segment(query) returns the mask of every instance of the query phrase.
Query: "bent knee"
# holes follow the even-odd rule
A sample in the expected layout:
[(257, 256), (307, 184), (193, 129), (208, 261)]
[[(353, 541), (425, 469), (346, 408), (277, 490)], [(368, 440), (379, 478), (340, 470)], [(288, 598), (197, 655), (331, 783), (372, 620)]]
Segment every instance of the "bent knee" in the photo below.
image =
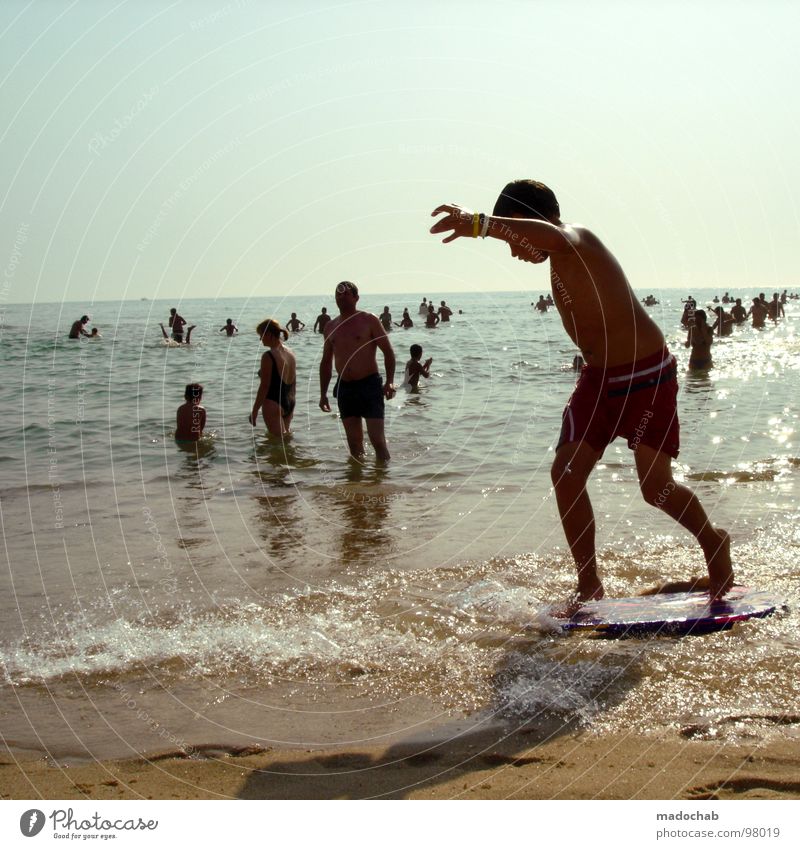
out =
[(640, 483), (640, 489), (643, 499), (650, 505), (658, 508), (662, 508), (673, 491), (677, 488), (677, 484), (672, 480), (668, 480), (655, 483), (647, 481)]

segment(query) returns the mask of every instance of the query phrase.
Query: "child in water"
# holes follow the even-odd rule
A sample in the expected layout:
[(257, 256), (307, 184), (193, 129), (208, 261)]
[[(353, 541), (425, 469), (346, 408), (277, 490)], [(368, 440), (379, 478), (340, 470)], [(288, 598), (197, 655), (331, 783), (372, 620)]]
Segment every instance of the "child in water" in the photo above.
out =
[(420, 362), (423, 351), (422, 346), (415, 344), (410, 347), (411, 359), (407, 362), (405, 370), (405, 382), (414, 389), (418, 387), (420, 375), (426, 378), (430, 377), (429, 369), (432, 362), (432, 358), (428, 358), (424, 363)]
[(202, 436), (206, 421), (206, 410), (201, 405), (203, 385), (196, 383), (186, 385), (185, 394), (186, 402), (177, 409), (177, 425), (174, 439), (181, 441), (198, 441)]

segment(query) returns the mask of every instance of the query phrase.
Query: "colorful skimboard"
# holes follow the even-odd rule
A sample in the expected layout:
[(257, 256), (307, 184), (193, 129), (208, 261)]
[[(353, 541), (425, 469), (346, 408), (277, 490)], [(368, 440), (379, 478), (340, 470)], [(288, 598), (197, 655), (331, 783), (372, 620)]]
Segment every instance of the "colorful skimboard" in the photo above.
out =
[(615, 636), (645, 634), (677, 634), (700, 633), (730, 628), (734, 623), (752, 618), (762, 618), (770, 615), (783, 603), (767, 593), (744, 587), (734, 586), (722, 601), (711, 602), (707, 592), (666, 593), (626, 598), (607, 598), (586, 603), (571, 617), (558, 620), (563, 630), (591, 629)]

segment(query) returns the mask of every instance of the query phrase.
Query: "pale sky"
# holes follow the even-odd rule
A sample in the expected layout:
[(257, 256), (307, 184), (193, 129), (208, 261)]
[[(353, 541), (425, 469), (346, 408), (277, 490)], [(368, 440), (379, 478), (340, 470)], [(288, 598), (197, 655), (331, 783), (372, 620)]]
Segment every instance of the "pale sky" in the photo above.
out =
[(0, 300), (9, 302), (326, 294), (343, 278), (372, 293), (546, 289), (547, 270), (511, 261), (507, 247), (494, 240), (461, 240), (446, 246), (428, 232), (432, 208), (449, 200), (488, 212), (506, 181), (526, 176), (547, 182), (559, 197), (563, 219), (590, 225), (617, 255), (637, 292), (667, 287), (798, 288), (798, 207), (793, 196), (800, 184), (797, 94), (799, 4), (792, 2), (450, 2), (359, 2), (223, 0), (101, 2), (97, 0), (4, 0), (0, 6), (0, 224), (2, 265)]

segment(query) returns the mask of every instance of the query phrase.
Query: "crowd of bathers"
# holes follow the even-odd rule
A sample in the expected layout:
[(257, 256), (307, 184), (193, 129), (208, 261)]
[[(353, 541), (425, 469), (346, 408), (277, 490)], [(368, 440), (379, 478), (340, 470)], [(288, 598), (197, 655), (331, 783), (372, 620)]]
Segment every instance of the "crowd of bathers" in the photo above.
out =
[[(683, 301), (684, 306), (680, 321), (682, 326), (687, 329), (686, 347), (691, 349), (689, 368), (696, 371), (707, 370), (713, 366), (711, 347), (715, 333), (719, 337), (731, 336), (734, 326), (745, 324), (748, 318), (752, 318), (752, 326), (757, 329), (763, 329), (768, 319), (777, 324), (780, 319), (785, 317), (785, 305), (787, 301), (797, 299), (798, 295), (789, 293), (785, 289), (782, 294), (775, 292), (771, 300), (767, 301), (763, 292), (752, 299), (749, 309), (744, 306), (741, 298), (734, 298), (726, 291), (722, 297), (714, 296), (710, 310), (715, 316), (715, 320), (710, 325), (706, 310), (698, 309), (696, 300), (690, 295)], [(725, 306), (730, 306), (730, 311), (726, 311)]]
[[(394, 322), (388, 304), (378, 317), (355, 309), (358, 293), (355, 283), (337, 285), (337, 300), (342, 318), (348, 319), (335, 335), (332, 330), (338, 323), (323, 306), (314, 323), (313, 331), (324, 336), (323, 361), (330, 345), (332, 357), (334, 338), (345, 339), (352, 334), (361, 348), (369, 348), (375, 370), (364, 378), (346, 379), (351, 376), (340, 374), (333, 392), (339, 403), (339, 412), (347, 430), (351, 453), (359, 457), (359, 441), (353, 438), (353, 421), (357, 419), (359, 431), (363, 419), (378, 454), (389, 458), (382, 431), (384, 401), (393, 395), (394, 354), (387, 336), (395, 326), (406, 329), (414, 327), (408, 308), (404, 308), (401, 321)], [(296, 363), (294, 353), (283, 344), (291, 333), (299, 333), (307, 327), (294, 311), (284, 327), (275, 319), (265, 319), (255, 328), (266, 350), (261, 359), (258, 390), (248, 419), (254, 427), (261, 415), (270, 434), (284, 437), (289, 431), (295, 407)], [(184, 396), (185, 402), (177, 409), (175, 437), (179, 442), (195, 442), (202, 438), (206, 422), (206, 411), (202, 406), (204, 387), (199, 382), (186, 385)], [(171, 308), (167, 327), (159, 322), (164, 342), (171, 347), (189, 345), (195, 325), (190, 325), (176, 308)], [(418, 391), (420, 377), (429, 378), (432, 357), (422, 361), (423, 347), (413, 343), (409, 349), (410, 357), (405, 366), (403, 384), (411, 391)], [(424, 297), (417, 310), (426, 328), (434, 328), (441, 322), (450, 322), (453, 312), (443, 299), (438, 307)], [(363, 345), (358, 338), (353, 320), (356, 316), (366, 317), (381, 331), (368, 338), (374, 345)], [(95, 327), (90, 335), (84, 328), (90, 318), (86, 314), (72, 324), (69, 336), (73, 340), (83, 336), (98, 338), (100, 334)], [(380, 378), (375, 359), (376, 348), (383, 350), (387, 375), (386, 385)], [(239, 335), (239, 329), (229, 317), (219, 331), (229, 338)], [(354, 299), (349, 312), (339, 302), (343, 292)], [(327, 399), (323, 388), (320, 407), (327, 411)], [(352, 360), (364, 359), (362, 350)]]

